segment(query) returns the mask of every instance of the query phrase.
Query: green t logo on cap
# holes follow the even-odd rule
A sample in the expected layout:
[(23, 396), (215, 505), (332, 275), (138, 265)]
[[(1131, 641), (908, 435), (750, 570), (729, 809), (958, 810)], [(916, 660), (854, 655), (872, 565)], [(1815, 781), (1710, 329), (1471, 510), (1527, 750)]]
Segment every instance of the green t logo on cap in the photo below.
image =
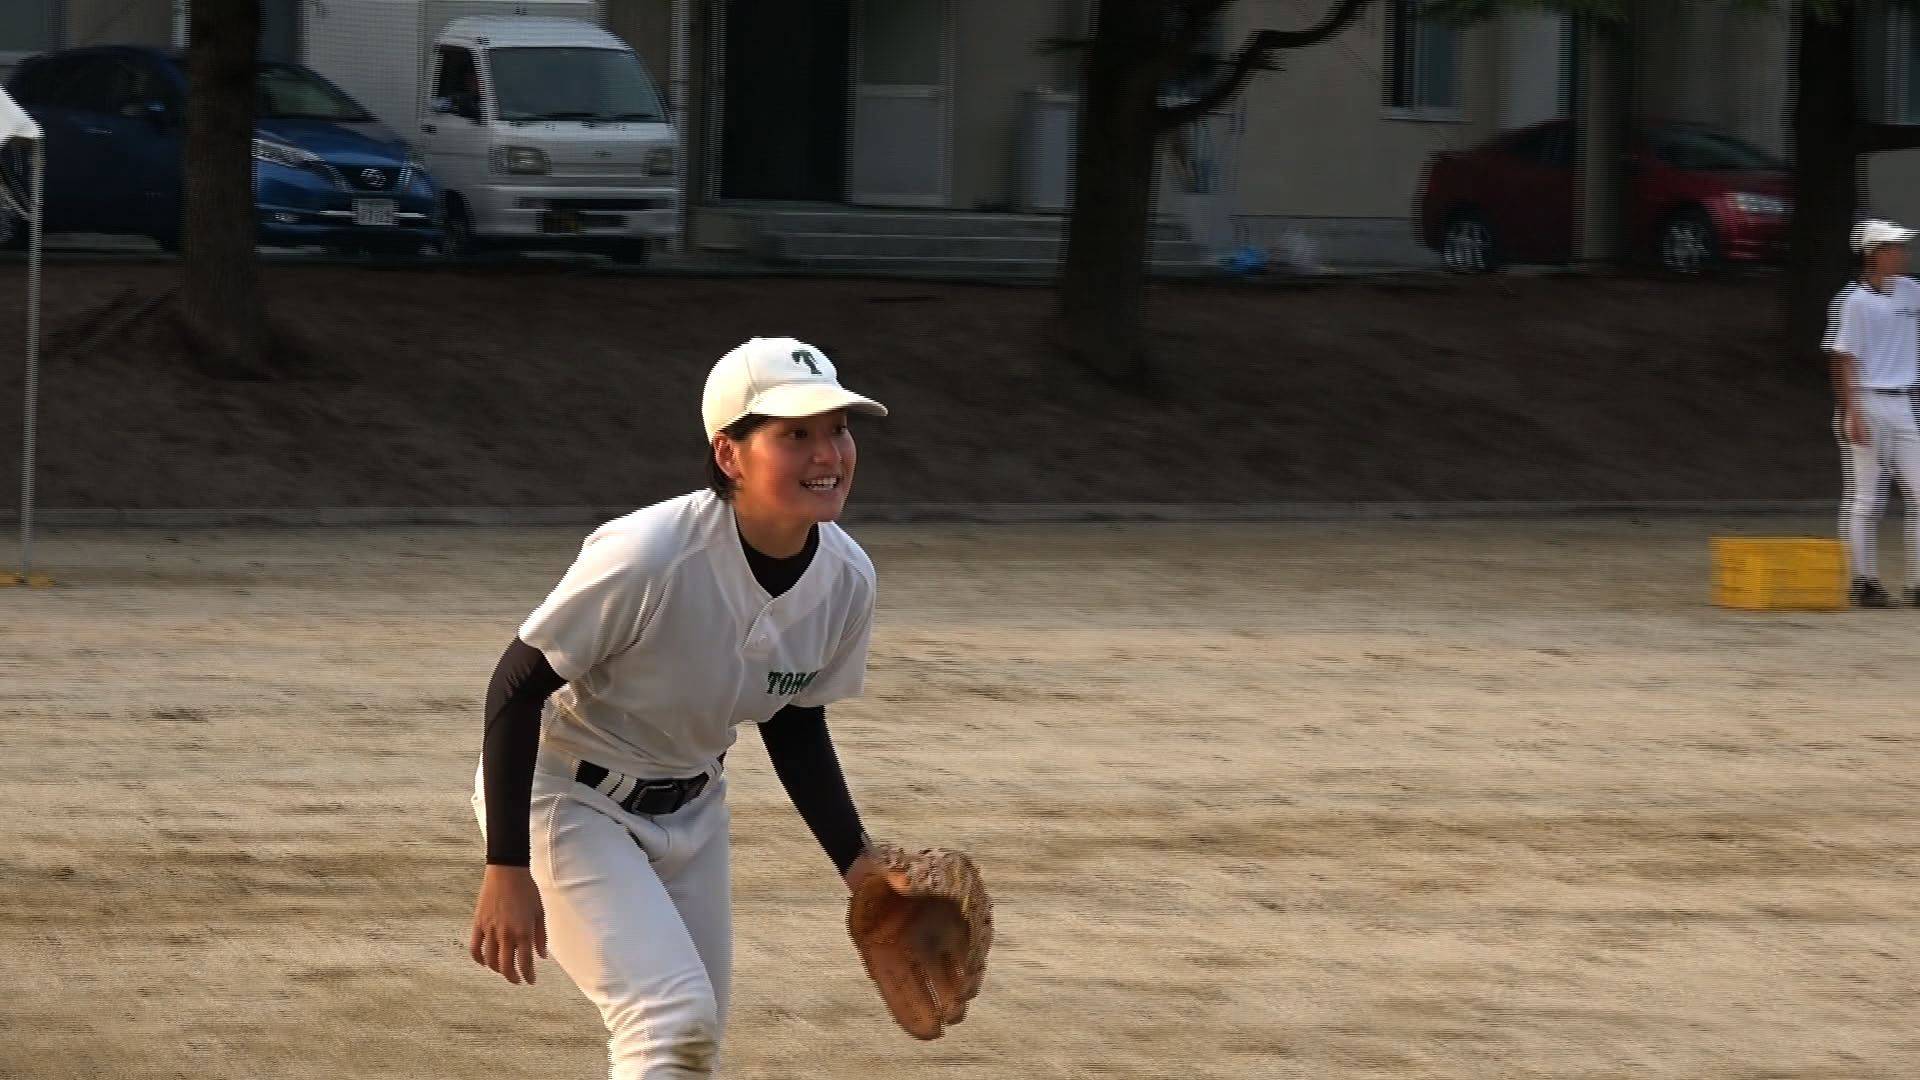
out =
[(792, 358), (796, 363), (805, 365), (813, 376), (818, 376), (823, 374), (816, 365), (814, 355), (806, 350), (797, 350), (792, 353)]

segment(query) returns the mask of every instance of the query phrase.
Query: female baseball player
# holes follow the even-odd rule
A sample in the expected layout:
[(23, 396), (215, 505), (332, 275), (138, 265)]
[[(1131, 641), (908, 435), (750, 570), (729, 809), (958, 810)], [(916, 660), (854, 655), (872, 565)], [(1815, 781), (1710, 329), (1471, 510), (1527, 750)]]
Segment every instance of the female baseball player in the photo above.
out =
[(878, 871), (829, 737), (824, 706), (862, 692), (875, 593), (874, 567), (854, 540), (834, 524), (853, 484), (857, 452), (846, 422), (848, 413), (887, 414), (883, 405), (844, 389), (823, 353), (794, 339), (753, 339), (720, 359), (706, 382), (702, 410), (710, 447), (710, 489), (648, 507), (599, 528), (499, 661), (487, 697), (484, 745), (473, 798), (488, 852), (470, 938), (471, 957), (516, 984), (535, 979), (534, 956), (551, 956), (598, 1008), (608, 1030), (612, 1080), (704, 1079), (715, 1067), (729, 996), (731, 937), (726, 755), (740, 723), (758, 723), (777, 775), (808, 826), (851, 888)]
[(1853, 604), (1884, 609), (1894, 602), (1879, 581), (1874, 541), (1889, 470), (1901, 485), (1906, 505), (1907, 561), (1906, 604), (1920, 606), (1920, 424), (1916, 424), (1916, 395), (1920, 395), (1920, 284), (1905, 276), (1908, 244), (1915, 231), (1885, 221), (1869, 220), (1854, 227), (1850, 244), (1862, 262), (1859, 280), (1848, 285), (1832, 302), (1825, 347), (1829, 354), (1836, 399), (1835, 432), (1841, 451), (1844, 485), (1839, 525), (1851, 566)]

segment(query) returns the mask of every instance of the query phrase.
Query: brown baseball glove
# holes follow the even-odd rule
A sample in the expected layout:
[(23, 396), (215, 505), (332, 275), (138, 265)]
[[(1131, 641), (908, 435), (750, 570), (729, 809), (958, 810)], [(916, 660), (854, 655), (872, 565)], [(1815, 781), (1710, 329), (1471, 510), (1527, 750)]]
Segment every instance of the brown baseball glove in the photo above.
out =
[(896, 1022), (915, 1038), (932, 1041), (965, 1018), (968, 1004), (981, 990), (992, 936), (991, 903), (977, 869), (967, 855), (957, 850), (934, 848), (910, 852), (892, 845), (876, 845), (868, 850), (881, 869), (857, 882), (849, 902), (848, 928), (865, 967)]

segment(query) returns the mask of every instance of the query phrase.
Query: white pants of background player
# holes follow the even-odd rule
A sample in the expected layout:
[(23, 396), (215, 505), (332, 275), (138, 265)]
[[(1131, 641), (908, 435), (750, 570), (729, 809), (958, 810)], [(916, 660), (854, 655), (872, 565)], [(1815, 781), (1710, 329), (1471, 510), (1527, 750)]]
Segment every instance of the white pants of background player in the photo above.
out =
[(1907, 580), (1910, 587), (1920, 587), (1920, 423), (1916, 423), (1915, 402), (1906, 392), (1891, 393), (1862, 389), (1858, 391), (1869, 444), (1862, 446), (1849, 442), (1842, 421), (1835, 421), (1842, 455), (1844, 487), (1840, 514), (1841, 534), (1848, 551), (1852, 577), (1878, 580), (1876, 537), (1889, 474), (1900, 483), (1906, 510)]
[[(631, 815), (601, 793), (572, 779), (577, 762), (541, 751), (536, 767), (531, 805), (531, 870), (543, 902), (549, 955), (597, 1007), (609, 1032), (610, 1080), (705, 1080), (715, 1073), (729, 996), (732, 956), (729, 820), (724, 773), (713, 777), (699, 797), (671, 815)], [(472, 803), (485, 835), (483, 776), (477, 769)]]

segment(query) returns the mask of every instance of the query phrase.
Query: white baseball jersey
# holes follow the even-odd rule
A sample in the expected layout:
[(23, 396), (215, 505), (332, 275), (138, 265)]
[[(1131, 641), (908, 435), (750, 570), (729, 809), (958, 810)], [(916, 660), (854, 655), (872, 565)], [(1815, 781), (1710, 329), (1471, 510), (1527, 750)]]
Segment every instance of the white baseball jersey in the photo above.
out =
[(818, 549), (795, 586), (774, 599), (759, 585), (745, 557), (731, 505), (708, 490), (650, 506), (606, 524), (591, 534), (560, 583), (519, 629), (519, 638), (541, 651), (568, 685), (549, 698), (543, 718), (542, 747), (620, 772), (649, 778), (691, 775), (711, 768), (736, 738), (736, 725), (766, 721), (785, 705), (821, 706), (862, 693), (876, 589), (875, 569), (860, 546), (835, 524), (820, 524)]
[(1832, 302), (1825, 348), (1854, 356), (1858, 385), (1865, 389), (1904, 390), (1920, 384), (1920, 284), (1905, 275), (1886, 278), (1886, 294), (1860, 282), (1849, 285)]

